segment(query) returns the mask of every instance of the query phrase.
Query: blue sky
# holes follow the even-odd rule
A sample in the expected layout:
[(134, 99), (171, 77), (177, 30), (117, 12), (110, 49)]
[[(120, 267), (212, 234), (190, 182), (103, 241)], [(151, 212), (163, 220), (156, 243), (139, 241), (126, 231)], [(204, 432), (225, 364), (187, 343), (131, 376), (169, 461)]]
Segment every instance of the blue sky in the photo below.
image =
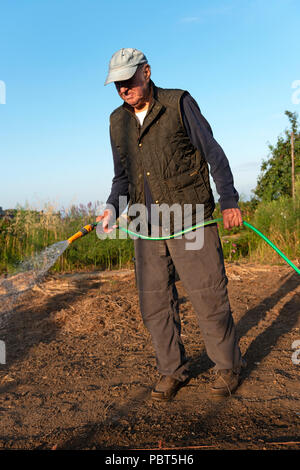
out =
[(122, 47), (135, 47), (145, 53), (152, 67), (152, 79), (158, 86), (187, 89), (197, 101), (203, 114), (211, 124), (216, 139), (222, 146), (230, 162), (237, 190), (246, 198), (250, 196), (260, 170), (262, 159), (268, 156), (268, 142), (275, 143), (278, 135), (289, 125), (284, 110), (300, 112), (300, 104), (293, 97), (297, 91), (291, 85), (300, 78), (300, 0), (193, 0), (181, 3), (174, 0), (143, 2), (134, 0), (107, 2), (100, 0), (0, 0), (0, 79), (6, 86), (6, 104), (0, 104), (0, 168), (1, 176), (0, 205), (5, 209), (14, 207), (18, 204), (42, 207), (49, 202), (59, 207), (68, 207), (72, 204), (106, 201), (110, 191), (113, 168), (109, 139), (109, 114), (121, 103), (113, 85), (104, 86), (109, 60), (113, 53)]

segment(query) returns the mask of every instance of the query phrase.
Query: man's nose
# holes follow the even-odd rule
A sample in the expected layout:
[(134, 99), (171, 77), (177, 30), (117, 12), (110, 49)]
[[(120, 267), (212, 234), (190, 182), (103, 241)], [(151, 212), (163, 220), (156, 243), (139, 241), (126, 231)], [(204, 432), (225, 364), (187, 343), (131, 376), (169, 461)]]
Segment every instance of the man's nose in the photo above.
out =
[(120, 85), (119, 92), (122, 93), (126, 93), (128, 91), (128, 87), (127, 87), (123, 85), (121, 87)]
[(115, 85), (117, 89), (118, 93), (124, 93), (128, 90), (128, 86), (126, 86), (126, 83), (122, 82), (116, 82)]

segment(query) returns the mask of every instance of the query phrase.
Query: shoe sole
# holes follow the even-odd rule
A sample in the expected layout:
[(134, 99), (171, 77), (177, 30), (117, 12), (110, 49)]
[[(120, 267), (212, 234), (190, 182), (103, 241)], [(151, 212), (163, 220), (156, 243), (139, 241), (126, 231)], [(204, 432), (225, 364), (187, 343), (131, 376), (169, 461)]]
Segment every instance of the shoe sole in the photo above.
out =
[(159, 392), (155, 390), (152, 390), (151, 395), (152, 400), (160, 401), (164, 401), (165, 402), (170, 401), (174, 398), (178, 391), (188, 383), (190, 379), (188, 379), (181, 383), (180, 383), (170, 392), (169, 393)]
[(153, 391), (151, 392), (151, 396), (152, 400), (165, 402), (170, 401), (173, 399), (177, 392), (177, 390), (168, 395), (163, 394), (165, 393)]
[(234, 394), (238, 387), (238, 384), (237, 386), (233, 388), (230, 392), (227, 390), (220, 391), (218, 390), (212, 390), (211, 393), (212, 398), (218, 399), (219, 398), (225, 398), (229, 397)]
[(241, 378), (239, 378), (238, 382), (230, 391), (227, 389), (212, 389), (211, 392), (211, 396), (214, 398), (224, 398), (229, 397), (234, 394), (235, 390), (236, 391), (240, 384), (241, 380)]

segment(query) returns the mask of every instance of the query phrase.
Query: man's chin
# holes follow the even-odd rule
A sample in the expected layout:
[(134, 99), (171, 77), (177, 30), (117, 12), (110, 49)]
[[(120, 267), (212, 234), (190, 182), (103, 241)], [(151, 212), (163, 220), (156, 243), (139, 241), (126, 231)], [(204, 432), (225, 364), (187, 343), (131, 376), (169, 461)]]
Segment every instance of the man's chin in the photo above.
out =
[(125, 102), (129, 105), (133, 107), (137, 107), (139, 103), (139, 101), (132, 99), (125, 99)]

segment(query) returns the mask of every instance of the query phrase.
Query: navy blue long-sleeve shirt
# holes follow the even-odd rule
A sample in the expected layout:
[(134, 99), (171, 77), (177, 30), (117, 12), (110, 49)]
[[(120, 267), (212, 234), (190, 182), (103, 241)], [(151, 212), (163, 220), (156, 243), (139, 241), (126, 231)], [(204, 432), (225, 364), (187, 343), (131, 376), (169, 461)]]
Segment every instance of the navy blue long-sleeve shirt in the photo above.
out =
[[(212, 130), (209, 124), (201, 112), (198, 105), (189, 93), (183, 95), (181, 103), (181, 110), (184, 126), (193, 146), (202, 151), (204, 157), (208, 163), (210, 168), (210, 172), (216, 186), (217, 191), (220, 197), (219, 200), (221, 210), (238, 207), (239, 195), (234, 186), (233, 176), (229, 164), (228, 160), (222, 148), (214, 138)], [(122, 195), (129, 198), (128, 187), (128, 180), (117, 149), (111, 138), (111, 143), (114, 165), (114, 176), (110, 195), (107, 200), (107, 204), (113, 205), (116, 210), (117, 218), (119, 215), (119, 196)], [(148, 210), (153, 202), (152, 196), (146, 178), (144, 176), (145, 203)]]

